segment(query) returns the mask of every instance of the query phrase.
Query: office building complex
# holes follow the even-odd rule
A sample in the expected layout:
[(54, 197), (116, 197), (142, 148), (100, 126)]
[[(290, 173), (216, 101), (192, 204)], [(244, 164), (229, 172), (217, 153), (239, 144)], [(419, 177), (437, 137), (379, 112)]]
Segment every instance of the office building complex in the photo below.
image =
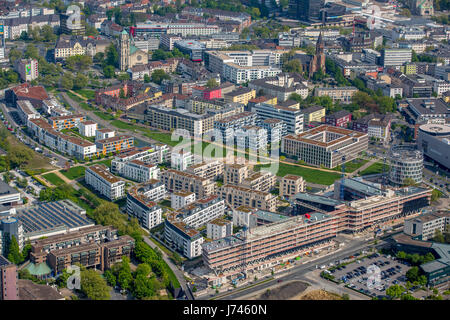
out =
[(436, 233), (436, 230), (439, 230), (442, 234), (446, 231), (446, 227), (450, 224), (450, 214), (447, 210), (447, 212), (440, 212), (424, 214), (412, 219), (405, 220), (403, 231), (406, 234), (412, 236), (416, 239), (425, 241), (433, 239)]
[[(322, 125), (299, 135), (290, 135), (283, 137), (282, 144), (282, 151), (288, 155), (304, 161), (309, 164), (318, 166), (322, 165), (328, 168), (333, 168), (343, 163), (351, 160), (357, 157), (360, 152), (367, 150), (368, 146), (368, 138), (367, 134), (332, 126)], [(342, 159), (345, 155), (345, 160)]]
[(423, 160), (423, 156), (421, 151), (417, 150), (416, 146), (399, 145), (392, 147), (388, 155), (389, 164), (390, 168), (389, 175), (389, 180), (392, 184), (397, 185), (402, 185), (405, 183), (405, 179), (411, 180), (418, 184), (422, 183)]
[(381, 59), (383, 67), (392, 66), (400, 66), (404, 64), (404, 63), (408, 63), (411, 62), (412, 56), (412, 50), (410, 49), (384, 49), (382, 50)]
[(289, 16), (295, 19), (304, 21), (319, 20), (320, 16), (320, 9), (324, 8), (325, 1), (323, 0), (313, 1), (315, 0), (289, 0), (289, 7), (288, 12)]
[(119, 179), (110, 173), (108, 169), (105, 165), (100, 164), (96, 164), (86, 168), (85, 179), (86, 183), (91, 186), (102, 195), (111, 201), (113, 201), (125, 197), (125, 182)]
[(418, 147), (423, 153), (426, 157), (430, 158), (446, 168), (450, 168), (450, 125), (444, 124), (424, 124), (419, 127), (417, 142)]

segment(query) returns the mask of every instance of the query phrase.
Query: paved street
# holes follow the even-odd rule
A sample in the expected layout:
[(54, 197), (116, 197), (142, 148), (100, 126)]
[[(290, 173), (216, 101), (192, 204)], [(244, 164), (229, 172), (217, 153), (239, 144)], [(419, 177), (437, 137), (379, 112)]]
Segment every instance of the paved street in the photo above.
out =
[(158, 248), (162, 253), (163, 258), (164, 260), (169, 266), (175, 274), (176, 277), (180, 283), (182, 288), (186, 295), (189, 301), (190, 300), (194, 300), (194, 298), (191, 293), (189, 289), (187, 287), (186, 281), (184, 277), (183, 272), (176, 266), (173, 263), (169, 258), (165, 252), (159, 249), (157, 245), (146, 236), (144, 236), (144, 241), (153, 248)]

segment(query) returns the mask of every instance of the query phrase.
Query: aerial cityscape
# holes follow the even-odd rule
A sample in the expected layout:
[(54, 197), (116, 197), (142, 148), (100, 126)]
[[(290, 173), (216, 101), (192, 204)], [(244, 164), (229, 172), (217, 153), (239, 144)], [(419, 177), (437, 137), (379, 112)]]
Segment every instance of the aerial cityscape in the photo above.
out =
[[(0, 300), (182, 300), (189, 304), (182, 315), (266, 315), (264, 301), (319, 300), (450, 300), (450, 0), (0, 0)], [(245, 309), (235, 307), (220, 310), (205, 301), (252, 301)]]

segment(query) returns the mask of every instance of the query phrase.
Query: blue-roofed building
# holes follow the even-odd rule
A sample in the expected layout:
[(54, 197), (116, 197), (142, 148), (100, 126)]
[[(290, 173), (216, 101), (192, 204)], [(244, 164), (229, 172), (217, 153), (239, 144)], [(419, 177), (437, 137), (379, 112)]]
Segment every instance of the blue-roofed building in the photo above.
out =
[(34, 240), (46, 236), (61, 234), (71, 231), (75, 231), (86, 227), (93, 226), (94, 222), (87, 217), (85, 210), (69, 200), (61, 200), (59, 201), (42, 203), (36, 206), (34, 206), (17, 210), (17, 214), (15, 216), (21, 223), (23, 227), (25, 239)]

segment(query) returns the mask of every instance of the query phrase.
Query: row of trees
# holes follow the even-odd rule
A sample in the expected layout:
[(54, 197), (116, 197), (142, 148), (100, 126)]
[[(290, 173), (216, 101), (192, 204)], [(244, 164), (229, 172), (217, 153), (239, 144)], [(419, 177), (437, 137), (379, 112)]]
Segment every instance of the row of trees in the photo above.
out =
[(448, 224), (445, 229), (444, 233), (440, 232), (442, 231), (438, 229), (435, 230), (434, 238), (433, 236), (433, 241), (440, 243), (445, 243), (450, 244), (450, 224)]
[(23, 263), (29, 257), (29, 253), (31, 250), (31, 244), (27, 242), (22, 251), (21, 251), (16, 237), (12, 234), (11, 237), (6, 237), (5, 246), (6, 248), (5, 255), (9, 261), (17, 265)]
[(33, 151), (25, 146), (20, 144), (15, 144), (14, 146), (10, 143), (10, 139), (14, 139), (6, 128), (2, 127), (0, 130), (0, 147), (8, 153), (3, 158), (3, 163), (4, 168), (8, 170), (24, 166), (33, 158)]
[(160, 49), (155, 50), (152, 54), (151, 60), (155, 61), (166, 60), (170, 58), (185, 58), (189, 59), (189, 55), (188, 54), (184, 54), (177, 48), (175, 48), (171, 51), (167, 51)]
[(54, 28), (49, 25), (45, 25), (41, 27), (37, 26), (33, 28), (32, 26), (28, 26), (28, 30), (27, 31), (23, 31), (20, 36), (20, 39), (26, 41), (32, 40), (38, 42), (56, 42), (57, 37), (53, 29)]

